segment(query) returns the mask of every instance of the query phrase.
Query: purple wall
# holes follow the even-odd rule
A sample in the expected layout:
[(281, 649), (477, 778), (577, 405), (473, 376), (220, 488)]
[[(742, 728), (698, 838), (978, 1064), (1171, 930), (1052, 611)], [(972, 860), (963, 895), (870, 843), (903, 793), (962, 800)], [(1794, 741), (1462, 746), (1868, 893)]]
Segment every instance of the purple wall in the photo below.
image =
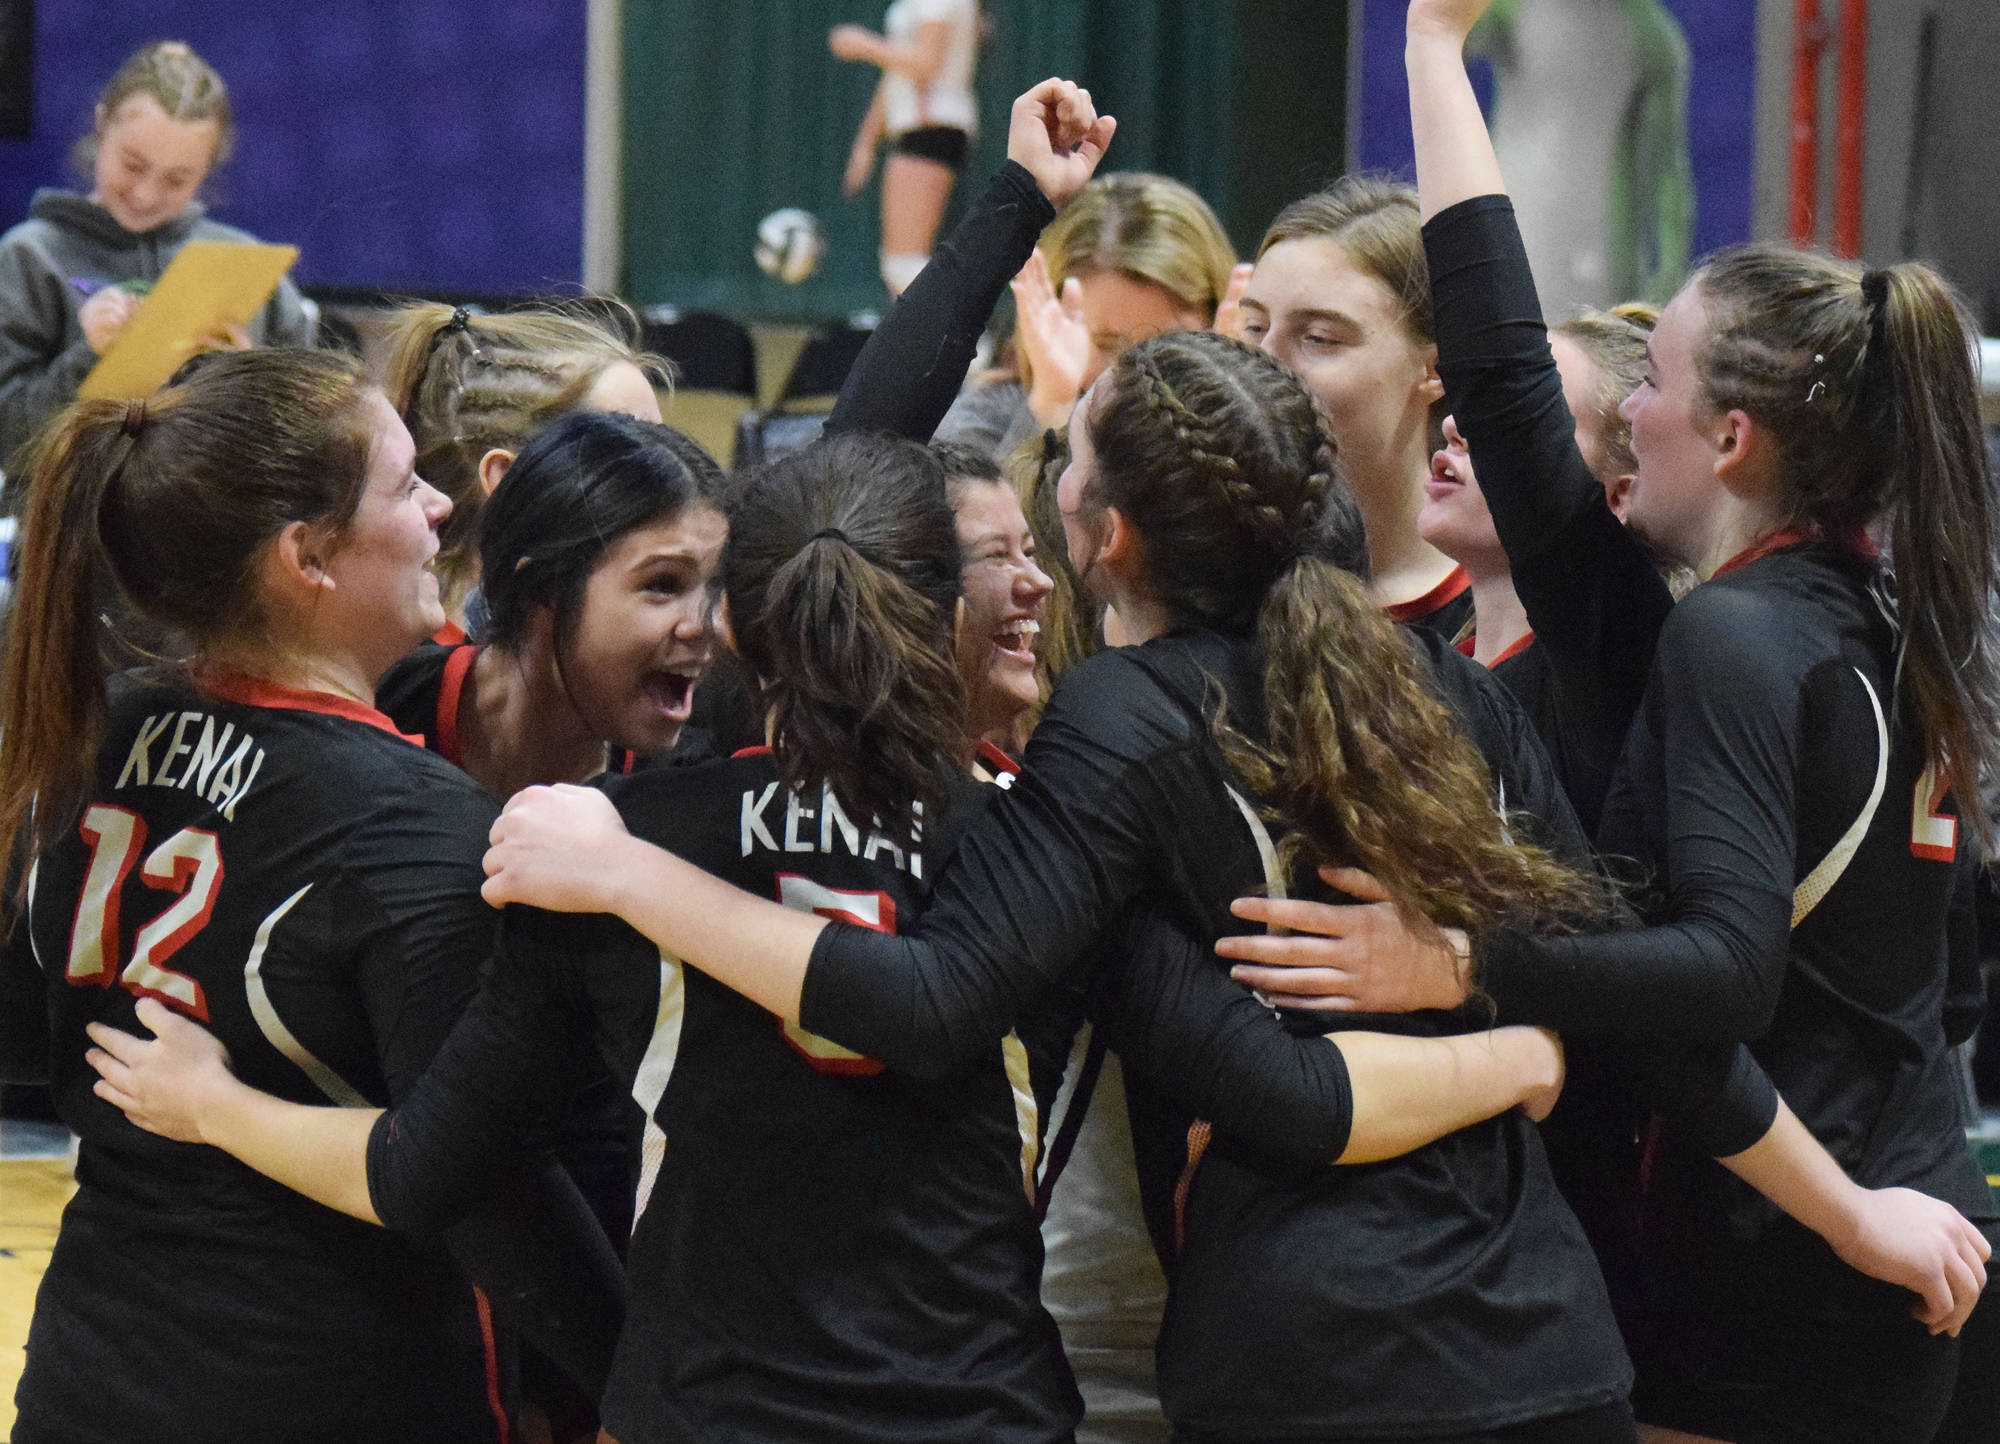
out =
[[(1692, 65), (1688, 126), (1697, 197), (1694, 255), (1751, 237), (1754, 175), (1756, 34), (1756, 7), (1741, 0), (1665, 0), (1666, 8), (1679, 19), (1689, 42)], [(1403, 58), (1405, 5), (1395, 0), (1355, 0), (1362, 5), (1359, 123), (1354, 152), (1362, 168), (1411, 174), (1414, 166)]]
[(126, 54), (152, 39), (184, 38), (217, 67), (231, 87), (240, 132), (236, 155), (210, 183), (209, 199), (219, 219), (303, 249), (296, 276), (307, 285), (371, 287), (417, 292), (517, 292), (577, 286), (581, 271), (585, 17), (583, 0), (340, 0), (336, 4), (274, 5), (267, 0), (75, 0), (36, 6), (35, 137), (25, 142), (0, 141), (0, 228), (20, 220), (37, 185), (76, 183), (66, 160), (74, 139), (88, 127), (95, 95)]

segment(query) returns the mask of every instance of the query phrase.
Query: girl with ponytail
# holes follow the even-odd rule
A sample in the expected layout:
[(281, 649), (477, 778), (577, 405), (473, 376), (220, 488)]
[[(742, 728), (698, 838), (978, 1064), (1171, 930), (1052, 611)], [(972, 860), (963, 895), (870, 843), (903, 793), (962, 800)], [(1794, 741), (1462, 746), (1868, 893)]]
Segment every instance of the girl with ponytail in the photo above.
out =
[[(492, 923), (474, 898), (479, 850), (496, 808), (471, 781), (404, 738), (373, 705), (375, 678), (443, 619), (430, 563), (449, 503), (415, 474), (409, 433), (352, 361), (330, 353), (270, 350), (213, 355), (183, 384), (143, 401), (77, 403), (44, 433), (17, 562), (18, 593), (0, 695), (0, 830), (20, 871), (0, 973), (0, 1078), (50, 1082), (60, 1117), (80, 1138), (78, 1182), (37, 1297), (14, 1437), (488, 1441), (505, 1437), (488, 1305), (436, 1244), (387, 1237), (283, 1194), (218, 1153), (150, 1137), (93, 1096), (86, 1032), (152, 1015), (201, 1019), (247, 1077), (285, 1099), (385, 1104), (403, 1095), (472, 993)], [(453, 1246), (477, 1281), (531, 1319), (552, 1305), (543, 1283), (576, 1293), (542, 1342), (588, 1389), (599, 1386), (617, 1321), (615, 1259), (564, 1180), (547, 1171)], [(101, 597), (113, 587), (126, 608), (194, 640), (191, 665), (103, 678)], [(553, 1272), (536, 1280), (519, 1271), (528, 1235)], [(538, 1195), (533, 1217), (495, 1229)]]
[[(1575, 458), (1534, 311), (1511, 211), (1461, 55), (1482, 0), (1415, 0), (1407, 40), (1420, 187), (1441, 309), (1464, 307), (1463, 348), (1443, 364), (1482, 475), (1541, 479), (1539, 529), (1506, 539), (1518, 587), (1565, 575), (1591, 626), (1646, 607), (1665, 616), (1599, 837), (1606, 851), (1636, 858), (1651, 876), (1643, 929), (1599, 936), (1495, 936), (1483, 958), (1483, 982), (1505, 1017), (1535, 1019), (1632, 1054), (1645, 1045), (1737, 1058), (1763, 1102), (1725, 1128), (1670, 1124), (1650, 1148), (1641, 1255), (1627, 1284), (1639, 1414), (1669, 1440), (1868, 1441), (1978, 1438), (1960, 1418), (1939, 1433), (1956, 1391), (1992, 1392), (1997, 1318), (1980, 1296), (1997, 1213), (1960, 1126), (1947, 937), (1956, 861), (1992, 831), (1975, 802), (1994, 779), (2000, 522), (1980, 436), (1974, 333), (1944, 282), (1913, 262), (1878, 270), (1765, 243), (1724, 252), (1701, 267), (1658, 318), (1643, 380), (1622, 405), (1636, 465), (1625, 516), (1663, 552), (1707, 578), (1667, 615)], [(1384, 917), (1367, 939), (1264, 944), (1268, 961), (1338, 961), (1348, 1005), (1371, 1011), (1433, 1006), (1427, 947)], [(1802, 1143), (1810, 1187), (1772, 1186), (1773, 1151)], [(1350, 924), (1291, 911), (1286, 921), (1351, 934)], [(1278, 969), (1255, 969), (1251, 981), (1277, 987)], [(1880, 1234), (1884, 1207), (1906, 1220)]]

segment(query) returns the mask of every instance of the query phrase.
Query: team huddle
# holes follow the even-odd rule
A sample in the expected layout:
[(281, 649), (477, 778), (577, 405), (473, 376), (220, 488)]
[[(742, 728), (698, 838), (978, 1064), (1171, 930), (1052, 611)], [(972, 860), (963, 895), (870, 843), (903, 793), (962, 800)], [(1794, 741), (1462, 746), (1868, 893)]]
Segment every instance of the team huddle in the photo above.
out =
[[(1287, 207), (1243, 267), (1199, 196), (1164, 177), (1096, 175), (1116, 128), (1073, 83), (1049, 79), (1014, 101), (1006, 162), (868, 340), (817, 441), (731, 475), (660, 416), (661, 363), (581, 312), (405, 307), (380, 374), (293, 333), (296, 295), (144, 400), (69, 400), (130, 301), (42, 295), (0, 351), (0, 431), (19, 525), (0, 705), (0, 829), (12, 846), (0, 972), (0, 1079), (46, 1083), (79, 1144), (77, 1184), (37, 1299), (18, 1398), (20, 1444), (120, 1440), (1177, 1440), (1180, 1444), (1963, 1441), (2000, 1438), (2000, 1315), (1980, 1301), (2000, 1214), (1967, 1145), (1955, 1059), (1983, 1003), (1969, 910), (2000, 767), (2000, 542), (1967, 319), (1938, 275), (1756, 244), (1711, 257), (1669, 303), (1546, 323), (1462, 53), (1486, 0), (1412, 0), (1406, 23), (1417, 186), (1353, 178)], [(189, 199), (228, 135), (227, 92), (189, 48), (135, 55), (99, 104), (97, 182), (0, 238), (6, 276), (64, 255), (66, 214), (131, 240), (207, 225)], [(1010, 282), (1018, 334), (997, 375), (966, 378)]]

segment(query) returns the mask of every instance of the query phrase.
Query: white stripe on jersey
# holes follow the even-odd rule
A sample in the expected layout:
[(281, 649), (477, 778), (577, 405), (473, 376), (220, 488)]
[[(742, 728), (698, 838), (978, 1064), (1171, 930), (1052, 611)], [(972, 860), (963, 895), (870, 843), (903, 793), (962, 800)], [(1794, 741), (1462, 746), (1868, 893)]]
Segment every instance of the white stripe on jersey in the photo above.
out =
[(332, 1101), (340, 1106), (366, 1108), (375, 1105), (304, 1048), (278, 1015), (270, 999), (261, 976), (261, 967), (273, 930), (314, 885), (309, 883), (280, 904), (259, 926), (245, 968), (246, 995), (253, 1014), (263, 1034), (276, 1049), (299, 1068)]
[(660, 955), (660, 991), (655, 1026), (632, 1085), (631, 1095), (645, 1117), (642, 1139), (641, 1172), (635, 1194), (634, 1227), (646, 1207), (665, 1158), (667, 1139), (654, 1117), (677, 1061), (685, 1010), (684, 970), (680, 960)]
[(46, 974), (47, 970), (39, 954), (39, 947), (35, 940), (32, 917), (39, 871), (39, 858), (31, 867), (27, 882), (26, 895), (26, 912), (20, 924), (28, 929), (28, 937), (31, 955), (39, 968)]
[(1002, 1040), (1002, 1053), (1005, 1071), (1013, 1093), (1020, 1146), (1023, 1181), (1029, 1202), (1033, 1204), (1036, 1198), (1037, 1168), (1040, 1139), (1038, 1108), (1033, 1089), (1030, 1061), (1025, 1046), (1015, 1032), (1010, 1031)]

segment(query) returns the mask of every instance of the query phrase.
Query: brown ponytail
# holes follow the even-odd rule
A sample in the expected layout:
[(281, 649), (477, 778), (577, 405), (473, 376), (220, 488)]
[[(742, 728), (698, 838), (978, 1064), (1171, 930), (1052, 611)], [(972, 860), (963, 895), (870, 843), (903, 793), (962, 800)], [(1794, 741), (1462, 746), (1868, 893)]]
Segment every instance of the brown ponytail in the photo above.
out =
[(14, 555), (14, 600), (0, 690), (0, 841), (31, 856), (68, 826), (85, 792), (105, 717), (102, 586), (109, 581), (144, 619), (203, 642), (260, 626), (255, 565), (264, 545), (295, 520), (324, 525), (336, 533), (352, 516), (361, 496), (372, 433), (364, 403), (368, 390), (357, 362), (329, 352), (258, 350), (216, 354), (183, 384), (143, 401), (80, 401), (61, 414), (35, 445), (28, 508)]
[(32, 463), (34, 483), (11, 564), (15, 592), (4, 673), (0, 675), (0, 838), (31, 860), (63, 828), (86, 789), (89, 766), (102, 733), (106, 709), (101, 627), (96, 603), (100, 582), (98, 526), (107, 486), (129, 458), (136, 440), (124, 432), (125, 403), (99, 400), (74, 404), (39, 441)]
[(1151, 590), (1176, 622), (1256, 634), (1264, 653), (1269, 736), (1261, 746), (1219, 725), (1224, 753), (1288, 830), (1282, 847), (1288, 863), (1356, 865), (1376, 875), (1412, 920), (1480, 932), (1501, 922), (1550, 922), (1592, 909), (1599, 890), (1542, 851), (1513, 840), (1493, 805), (1487, 766), (1424, 681), (1422, 663), (1400, 628), (1371, 603), (1357, 578), (1323, 558), (1354, 551), (1354, 515), (1324, 421), (1303, 385), (1268, 355), (1212, 333), (1180, 333), (1146, 341), (1116, 361), (1087, 422), (1098, 465), (1084, 504), (1118, 506), (1140, 537)]
[(824, 781), (856, 824), (874, 821), (895, 835), (914, 833), (913, 799), (935, 812), (961, 762), (964, 701), (952, 644), (953, 618), (959, 595), (961, 558), (942, 466), (925, 448), (905, 441), (841, 436), (825, 440), (750, 475), (730, 508), (730, 533), (720, 565), (738, 650), (759, 680), (780, 772), (788, 784), (810, 792)]
[(2000, 611), (2000, 532), (1980, 421), (1976, 332), (1958, 299), (1935, 271), (1913, 262), (1866, 274), (1853, 264), (1772, 244), (1725, 251), (1696, 276), (1711, 330), (1696, 355), (1706, 404), (1719, 411), (1740, 409), (1773, 434), (1781, 460), (1780, 485), (1789, 524), (1836, 538), (1886, 519), (1902, 638), (1898, 689), (1915, 708), (1930, 762), (1952, 778), (1962, 813), (1983, 841), (1992, 841), (1992, 822), (1977, 799), (2000, 777), (2000, 663), (1994, 630)]

